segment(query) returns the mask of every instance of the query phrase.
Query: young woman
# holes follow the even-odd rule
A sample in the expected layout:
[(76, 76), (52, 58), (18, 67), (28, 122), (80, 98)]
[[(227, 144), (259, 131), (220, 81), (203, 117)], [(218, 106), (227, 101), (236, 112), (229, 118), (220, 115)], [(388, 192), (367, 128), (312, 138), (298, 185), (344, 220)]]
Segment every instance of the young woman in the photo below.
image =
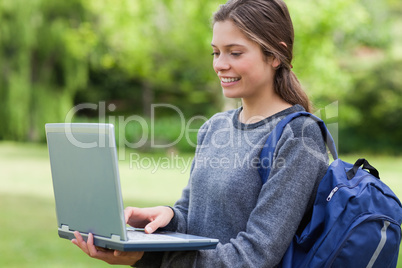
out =
[(225, 96), (229, 98), (242, 98), (242, 108), (217, 114), (203, 125), (198, 134), (198, 143), (188, 185), (174, 207), (136, 208), (127, 208), (125, 212), (127, 223), (136, 227), (144, 227), (148, 234), (159, 228), (216, 238), (221, 241), (214, 250), (152, 253), (107, 251), (94, 248), (92, 235), (85, 244), (78, 232), (73, 242), (89, 255), (111, 263), (134, 265), (138, 267), (275, 267), (280, 261), (297, 230), (302, 227), (315, 196), (316, 189), (327, 168), (328, 162), (324, 141), (319, 128), (311, 118), (299, 117), (287, 125), (277, 145), (268, 181), (263, 186), (256, 167), (256, 161), (268, 136), (277, 123), (288, 114), (298, 111), (311, 110), (309, 101), (292, 70), (293, 27), (286, 5), (282, 0), (230, 0), (214, 14), (212, 46), (213, 52), (213, 67), (219, 78)]

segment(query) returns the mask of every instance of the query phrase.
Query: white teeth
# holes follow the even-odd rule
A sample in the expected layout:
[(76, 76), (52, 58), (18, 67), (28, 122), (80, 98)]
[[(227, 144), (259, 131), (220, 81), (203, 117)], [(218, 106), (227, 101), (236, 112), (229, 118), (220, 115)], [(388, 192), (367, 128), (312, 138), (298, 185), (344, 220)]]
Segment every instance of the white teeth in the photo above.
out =
[(239, 78), (223, 78), (222, 76), (221, 81), (225, 83), (234, 82), (240, 80)]

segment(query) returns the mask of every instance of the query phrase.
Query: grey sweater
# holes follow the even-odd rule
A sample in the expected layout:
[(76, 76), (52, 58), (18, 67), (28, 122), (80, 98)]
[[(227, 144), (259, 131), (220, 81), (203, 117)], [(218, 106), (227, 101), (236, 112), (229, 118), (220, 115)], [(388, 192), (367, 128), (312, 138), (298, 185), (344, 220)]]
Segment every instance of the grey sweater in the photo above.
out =
[(201, 127), (198, 134), (198, 143), (189, 181), (180, 198), (174, 206), (175, 216), (165, 229), (209, 237), (218, 238), (220, 241), (215, 250), (209, 250), (156, 253), (145, 253), (143, 259), (137, 263), (137, 267), (262, 267), (267, 268), (276, 266), (280, 261), (300, 225), (305, 214), (312, 207), (317, 187), (328, 166), (328, 158), (324, 142), (319, 127), (310, 117), (298, 117), (286, 126), (275, 151), (273, 165), (267, 182), (263, 186), (257, 170), (260, 152), (268, 136), (277, 123), (289, 113), (303, 110), (302, 106), (296, 105), (254, 124), (243, 124), (238, 121), (239, 109), (216, 114)]

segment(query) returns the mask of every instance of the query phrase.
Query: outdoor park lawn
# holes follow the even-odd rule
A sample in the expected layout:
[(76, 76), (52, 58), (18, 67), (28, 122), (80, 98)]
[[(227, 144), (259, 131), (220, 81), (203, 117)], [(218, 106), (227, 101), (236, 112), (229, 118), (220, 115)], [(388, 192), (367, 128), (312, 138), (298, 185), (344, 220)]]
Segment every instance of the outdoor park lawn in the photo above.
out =
[[(0, 267), (108, 267), (104, 263), (89, 258), (67, 240), (58, 238), (49, 161), (46, 145), (41, 145), (2, 142), (0, 148)], [(191, 161), (191, 155), (181, 155), (176, 157), (169, 155), (142, 155), (141, 159), (136, 152), (130, 151), (120, 155), (126, 160), (119, 160), (122, 189), (125, 206), (137, 206), (172, 205), (176, 199), (180, 196), (181, 190), (186, 184), (189, 172), (188, 161)], [(399, 176), (402, 172), (402, 157), (378, 156), (366, 156), (370, 163), (378, 169), (381, 177), (399, 197), (402, 197), (402, 181)], [(360, 156), (342, 156), (344, 160), (353, 162)], [(159, 159), (159, 169), (152, 165), (152, 159)], [(402, 268), (402, 259), (397, 266)]]

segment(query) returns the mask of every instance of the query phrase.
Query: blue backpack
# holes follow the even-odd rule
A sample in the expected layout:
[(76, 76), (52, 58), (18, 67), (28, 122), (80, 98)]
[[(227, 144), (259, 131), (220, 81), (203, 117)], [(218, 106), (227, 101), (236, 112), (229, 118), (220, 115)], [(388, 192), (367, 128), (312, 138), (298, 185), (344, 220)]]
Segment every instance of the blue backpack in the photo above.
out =
[(287, 123), (298, 116), (308, 116), (314, 119), (318, 124), (329, 149), (335, 160), (331, 164), (319, 185), (310, 220), (306, 227), (295, 235), (279, 266), (285, 268), (344, 267), (348, 268), (371, 267), (396, 267), (401, 239), (402, 206), (399, 200), (387, 185), (380, 181), (378, 171), (364, 159), (359, 159), (354, 165), (338, 159), (333, 139), (322, 120), (307, 112), (297, 112), (289, 115), (280, 121), (267, 140), (261, 152), (259, 172), (263, 183), (267, 181), (275, 147)]

